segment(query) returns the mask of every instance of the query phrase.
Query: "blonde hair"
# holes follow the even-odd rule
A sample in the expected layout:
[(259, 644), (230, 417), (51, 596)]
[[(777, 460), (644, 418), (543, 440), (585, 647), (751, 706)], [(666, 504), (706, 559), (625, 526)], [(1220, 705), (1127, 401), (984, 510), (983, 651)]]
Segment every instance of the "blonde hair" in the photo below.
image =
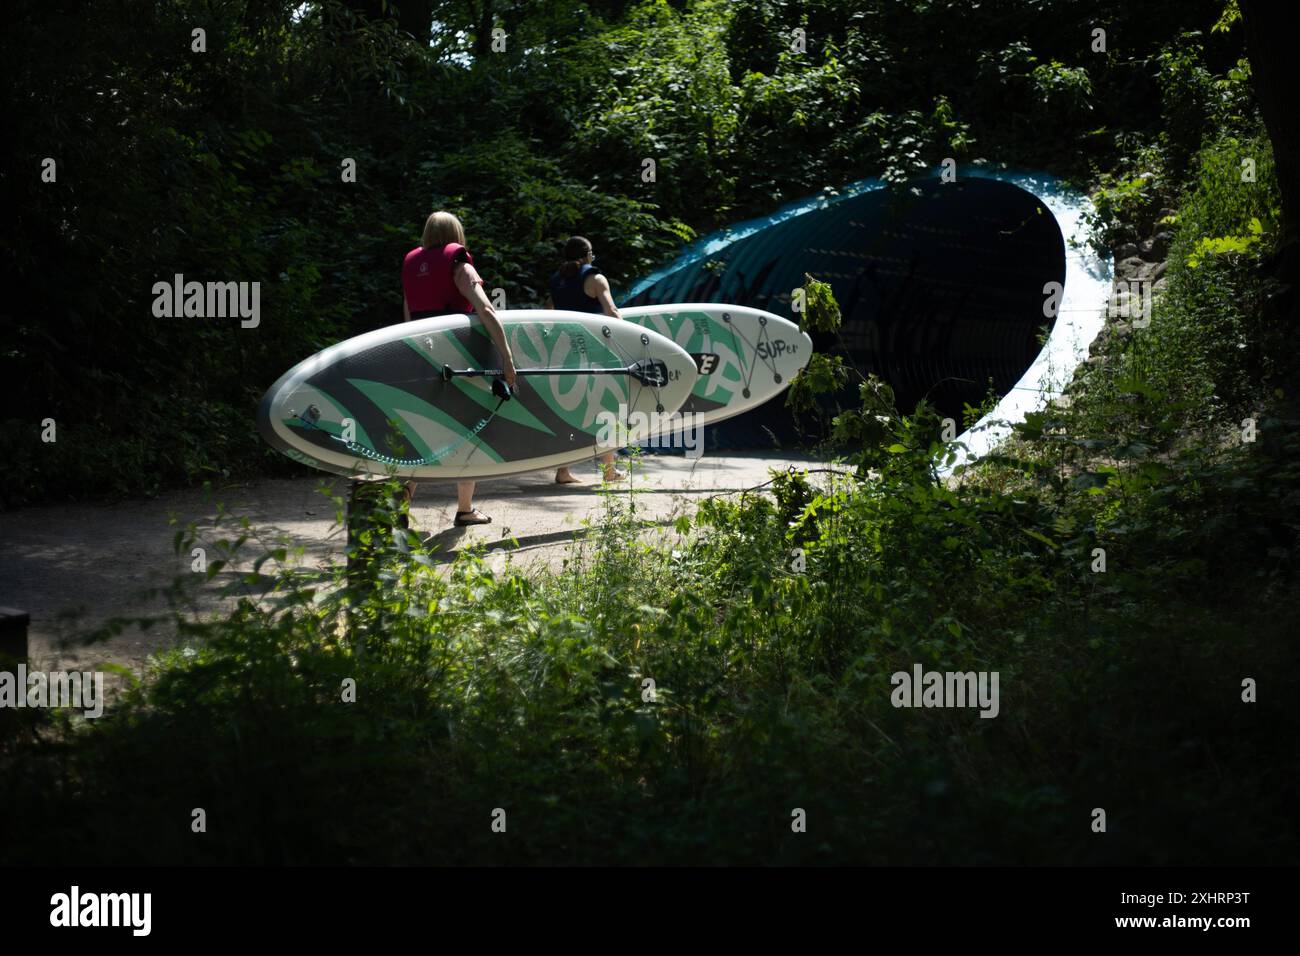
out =
[(457, 217), (446, 211), (436, 211), (429, 216), (423, 230), (421, 243), (424, 249), (441, 248), (451, 243), (466, 245), (465, 233), (461, 224)]

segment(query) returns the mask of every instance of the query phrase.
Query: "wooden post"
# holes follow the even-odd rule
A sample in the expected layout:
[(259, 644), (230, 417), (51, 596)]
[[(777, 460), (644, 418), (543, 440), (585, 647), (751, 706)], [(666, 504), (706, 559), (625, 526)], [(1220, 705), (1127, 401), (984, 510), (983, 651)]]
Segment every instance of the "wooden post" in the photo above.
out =
[(28, 629), (30, 618), (28, 612), (0, 606), (0, 669), (8, 670), (20, 663), (27, 663), (29, 650), (28, 643)]
[[(0, 670), (17, 676), (18, 666), (28, 662), (28, 634), (29, 616), (27, 612), (7, 607), (0, 607)], [(0, 706), (0, 740), (6, 739), (14, 729), (22, 725), (22, 715), (27, 712)], [(26, 694), (27, 687), (16, 688), (18, 694)]]

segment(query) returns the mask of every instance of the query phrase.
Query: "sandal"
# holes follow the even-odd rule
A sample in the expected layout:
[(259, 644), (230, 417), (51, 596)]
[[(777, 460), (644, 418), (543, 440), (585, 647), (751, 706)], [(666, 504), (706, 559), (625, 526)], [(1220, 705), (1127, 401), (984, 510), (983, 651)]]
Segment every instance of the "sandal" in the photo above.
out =
[[(458, 511), (454, 522), (456, 526), (464, 526), (488, 524), (492, 522), (492, 518), (485, 515), (475, 507), (469, 511), (462, 512)], [(481, 520), (465, 520), (467, 516), (473, 516), (478, 515)]]

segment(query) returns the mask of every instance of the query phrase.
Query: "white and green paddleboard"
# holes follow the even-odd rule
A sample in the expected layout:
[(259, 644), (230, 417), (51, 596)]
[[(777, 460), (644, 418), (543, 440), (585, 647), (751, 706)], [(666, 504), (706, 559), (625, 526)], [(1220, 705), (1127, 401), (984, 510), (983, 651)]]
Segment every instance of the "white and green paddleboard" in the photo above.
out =
[[(572, 464), (647, 436), (648, 428), (691, 398), (700, 375), (689, 351), (647, 326), (564, 310), (499, 311), (518, 373), (514, 395), (503, 398), (499, 356), (480, 322), (462, 314), (427, 318), (370, 332), (332, 346), (291, 368), (265, 394), (258, 411), (258, 427), (268, 443), (296, 461), (341, 475), (463, 480), (496, 477)], [(631, 422), (631, 432), (609, 427), (610, 422)]]
[(757, 407), (785, 390), (797, 373), (807, 365), (813, 349), (810, 337), (787, 319), (759, 309), (726, 304), (688, 303), (620, 308), (624, 320), (666, 337), (694, 357), (700, 374), (679, 412), (694, 414), (699, 425), (713, 424)]

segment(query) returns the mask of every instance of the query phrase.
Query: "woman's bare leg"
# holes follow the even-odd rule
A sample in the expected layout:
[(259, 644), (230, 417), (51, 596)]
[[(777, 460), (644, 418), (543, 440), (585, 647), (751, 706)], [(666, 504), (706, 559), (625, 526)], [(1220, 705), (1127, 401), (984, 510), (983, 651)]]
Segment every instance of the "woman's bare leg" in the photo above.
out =
[(600, 460), (603, 465), (604, 479), (607, 483), (621, 480), (627, 477), (626, 473), (619, 471), (615, 463), (616, 454), (613, 452), (608, 452), (600, 456)]
[(473, 505), (473, 498), (476, 482), (458, 482), (457, 489), (458, 493), (457, 524), (485, 524), (491, 521), (489, 517), (476, 510)]

